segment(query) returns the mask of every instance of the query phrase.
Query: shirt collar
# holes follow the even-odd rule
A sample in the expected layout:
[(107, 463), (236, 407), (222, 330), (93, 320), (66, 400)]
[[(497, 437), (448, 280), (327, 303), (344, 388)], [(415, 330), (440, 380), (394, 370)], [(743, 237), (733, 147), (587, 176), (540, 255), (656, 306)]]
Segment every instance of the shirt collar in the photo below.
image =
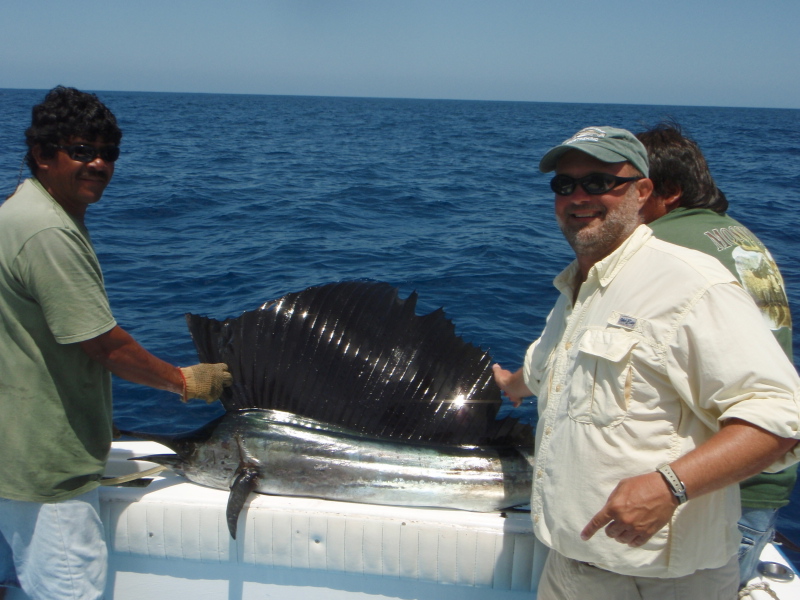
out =
[[(593, 265), (588, 274), (587, 281), (596, 281), (600, 287), (606, 287), (627, 262), (653, 235), (652, 230), (645, 225), (639, 225), (629, 237), (616, 249), (606, 257)], [(579, 271), (577, 259), (568, 265), (554, 280), (553, 284), (560, 292), (572, 298), (575, 287), (580, 284), (579, 279)]]

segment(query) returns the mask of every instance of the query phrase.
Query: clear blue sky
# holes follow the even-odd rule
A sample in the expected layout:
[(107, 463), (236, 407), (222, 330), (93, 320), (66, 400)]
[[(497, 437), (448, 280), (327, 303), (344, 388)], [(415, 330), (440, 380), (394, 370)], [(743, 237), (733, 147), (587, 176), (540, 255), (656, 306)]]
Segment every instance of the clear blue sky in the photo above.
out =
[(0, 20), (0, 87), (48, 89), (59, 84), (90, 90), (162, 91), (617, 103), (800, 108), (800, 0), (177, 0), (4, 0)]

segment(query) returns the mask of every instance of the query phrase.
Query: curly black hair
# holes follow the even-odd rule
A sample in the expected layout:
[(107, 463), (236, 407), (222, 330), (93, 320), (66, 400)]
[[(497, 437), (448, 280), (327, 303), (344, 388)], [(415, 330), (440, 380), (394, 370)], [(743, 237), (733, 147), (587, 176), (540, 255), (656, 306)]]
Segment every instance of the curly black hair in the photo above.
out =
[(122, 133), (112, 112), (93, 94), (62, 86), (57, 86), (48, 92), (43, 102), (33, 107), (31, 125), (25, 133), (28, 150), (25, 160), (32, 174), (36, 175), (37, 166), (32, 154), (32, 149), (40, 145), (43, 157), (52, 157), (56, 151), (56, 146), (67, 142), (72, 138), (79, 137), (90, 141), (101, 139), (106, 143), (119, 145)]

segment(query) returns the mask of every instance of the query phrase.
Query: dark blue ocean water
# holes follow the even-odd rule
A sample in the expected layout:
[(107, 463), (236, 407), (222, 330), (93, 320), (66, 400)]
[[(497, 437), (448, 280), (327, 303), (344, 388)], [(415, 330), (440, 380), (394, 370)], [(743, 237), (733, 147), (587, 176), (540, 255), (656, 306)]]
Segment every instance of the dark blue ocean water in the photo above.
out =
[[(103, 269), (112, 306), (117, 321), (153, 353), (180, 366), (197, 362), (183, 316), (186, 311), (225, 319), (287, 293), (326, 282), (362, 278), (386, 281), (400, 288), (403, 298), (416, 289), (420, 314), (443, 307), (463, 338), (486, 349), (506, 368), (517, 369), (529, 343), (537, 336), (556, 297), (551, 279), (573, 258), (555, 223), (547, 177), (536, 170), (539, 158), (549, 148), (586, 125), (615, 125), (638, 131), (667, 117), (676, 118), (704, 150), (714, 175), (731, 202), (731, 214), (749, 226), (769, 247), (784, 275), (791, 304), (796, 310), (800, 301), (800, 216), (800, 110), (767, 109), (186, 94), (97, 92), (116, 115), (125, 135), (114, 178), (100, 203), (89, 209), (87, 220)], [(183, 405), (172, 395), (114, 380), (116, 420), (121, 427), (175, 432), (196, 427), (218, 413), (219, 406)], [(31, 107), (43, 98), (45, 91), (0, 90), (0, 198), (10, 194), (17, 183)], [(800, 491), (795, 502), (783, 512), (780, 528), (800, 541)]]

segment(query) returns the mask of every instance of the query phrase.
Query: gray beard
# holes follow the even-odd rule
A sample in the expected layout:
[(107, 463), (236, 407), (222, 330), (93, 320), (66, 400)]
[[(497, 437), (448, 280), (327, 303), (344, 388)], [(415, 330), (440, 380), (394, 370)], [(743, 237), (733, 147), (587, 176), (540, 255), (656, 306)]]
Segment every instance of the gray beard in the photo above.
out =
[(565, 238), (573, 249), (577, 257), (592, 257), (596, 262), (611, 254), (636, 228), (640, 223), (638, 205), (631, 203), (620, 207), (612, 213), (607, 213), (600, 228), (591, 229), (584, 227), (576, 229), (570, 228), (559, 220), (559, 225)]

